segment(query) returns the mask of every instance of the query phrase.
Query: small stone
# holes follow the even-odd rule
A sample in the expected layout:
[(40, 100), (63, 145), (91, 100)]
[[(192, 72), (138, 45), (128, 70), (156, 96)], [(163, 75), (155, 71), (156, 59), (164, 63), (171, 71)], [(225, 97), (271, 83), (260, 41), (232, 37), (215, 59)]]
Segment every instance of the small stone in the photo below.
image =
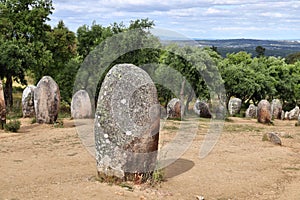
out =
[(168, 118), (181, 118), (181, 102), (178, 98), (175, 98), (171, 99), (167, 106), (167, 114)]
[(269, 141), (276, 145), (282, 145), (281, 139), (279, 137), (276, 133), (270, 132), (272, 133), (268, 133), (263, 137), (266, 137), (268, 141)]
[(195, 104), (193, 108), (194, 112), (200, 117), (207, 118), (211, 118), (212, 116), (211, 112), (210, 111), (209, 106), (206, 102), (202, 101), (200, 101), (197, 99)]

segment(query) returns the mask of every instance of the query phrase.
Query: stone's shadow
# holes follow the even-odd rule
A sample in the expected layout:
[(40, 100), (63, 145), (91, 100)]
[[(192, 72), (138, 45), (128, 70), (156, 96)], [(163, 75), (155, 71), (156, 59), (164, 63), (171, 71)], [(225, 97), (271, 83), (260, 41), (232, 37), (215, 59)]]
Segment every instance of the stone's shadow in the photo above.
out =
[(165, 176), (166, 179), (174, 177), (184, 173), (192, 169), (195, 165), (195, 163), (193, 161), (185, 159), (182, 159), (180, 158), (168, 166), (164, 168), (164, 172)]

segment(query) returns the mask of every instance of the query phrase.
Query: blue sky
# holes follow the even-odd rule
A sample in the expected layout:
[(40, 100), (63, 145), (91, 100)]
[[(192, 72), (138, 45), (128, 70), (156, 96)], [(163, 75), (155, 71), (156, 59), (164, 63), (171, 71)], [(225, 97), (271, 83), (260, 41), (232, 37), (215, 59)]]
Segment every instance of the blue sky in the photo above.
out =
[(90, 0), (81, 1), (61, 0), (53, 0), (53, 4), (55, 8), (54, 12), (49, 23), (53, 26), (56, 25), (59, 20), (63, 20), (68, 28), (75, 32), (79, 26), (84, 24), (91, 25), (94, 20), (100, 25), (107, 26), (115, 22), (122, 22), (127, 25), (132, 20), (144, 18), (148, 18), (154, 21), (157, 28), (172, 30), (190, 38), (211, 39), (224, 39), (241, 38), (264, 39), (300, 39), (300, 1), (278, 0), (268, 0), (264, 1), (258, 0), (206, 0), (202, 1), (196, 0), (175, 0), (171, 1), (163, 0)]

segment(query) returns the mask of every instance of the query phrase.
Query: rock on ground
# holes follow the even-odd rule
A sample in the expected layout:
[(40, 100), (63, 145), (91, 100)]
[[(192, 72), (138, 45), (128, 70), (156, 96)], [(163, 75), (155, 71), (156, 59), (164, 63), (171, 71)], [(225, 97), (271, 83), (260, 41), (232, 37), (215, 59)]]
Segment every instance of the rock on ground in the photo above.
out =
[(211, 112), (210, 111), (209, 106), (206, 102), (202, 101), (199, 101), (198, 98), (196, 102), (194, 105), (193, 109), (196, 114), (201, 117), (206, 118), (211, 118), (212, 116)]
[(36, 119), (38, 123), (46, 123), (50, 124), (55, 122), (57, 119), (59, 110), (60, 102), (60, 91), (58, 86), (56, 82), (49, 76), (45, 76), (38, 82), (37, 87), (34, 93), (34, 104), (36, 115)]
[(295, 107), (295, 108), (290, 111), (285, 113), (285, 119), (292, 120), (297, 120), (299, 115), (300, 111), (298, 106)]
[(90, 98), (88, 93), (84, 90), (79, 90), (73, 95), (71, 103), (71, 117), (75, 119), (77, 119), (90, 118), (92, 115), (92, 107)]
[(154, 171), (156, 164), (160, 122), (160, 106), (158, 101), (156, 87), (148, 74), (140, 68), (131, 64), (118, 64), (111, 68), (107, 74), (102, 84), (99, 95), (95, 117), (94, 134), (95, 132), (96, 158), (98, 174), (101, 178), (110, 177), (116, 177), (123, 180), (134, 180), (138, 174), (145, 177)]
[(34, 91), (36, 88), (36, 86), (30, 85), (23, 90), (22, 97), (22, 109), (23, 117), (33, 117), (35, 116), (34, 99)]
[(283, 119), (281, 118), (282, 116), (282, 105), (279, 99), (273, 99), (271, 103), (271, 113), (273, 118), (276, 119)]
[(270, 103), (266, 100), (261, 100), (258, 105), (257, 110), (257, 114), (258, 122), (263, 123), (270, 123), (271, 121), (271, 107)]
[(241, 109), (242, 101), (241, 99), (237, 98), (231, 98), (229, 101), (228, 106), (228, 110), (230, 115), (234, 115), (239, 113)]
[(178, 98), (174, 98), (170, 100), (167, 106), (167, 114), (168, 118), (181, 118), (181, 102)]
[(256, 118), (257, 116), (257, 107), (255, 106), (256, 105), (250, 104), (246, 111), (245, 116), (247, 118)]
[(272, 143), (276, 145), (282, 145), (281, 139), (279, 137), (276, 133), (270, 132), (272, 133), (268, 133), (264, 135), (265, 138)]

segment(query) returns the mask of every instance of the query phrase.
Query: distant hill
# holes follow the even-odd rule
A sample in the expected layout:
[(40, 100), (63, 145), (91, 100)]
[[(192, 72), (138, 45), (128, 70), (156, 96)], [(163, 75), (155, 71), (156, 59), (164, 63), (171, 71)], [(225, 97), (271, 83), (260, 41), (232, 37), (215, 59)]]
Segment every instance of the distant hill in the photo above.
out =
[[(225, 57), (227, 53), (239, 52), (240, 51), (245, 51), (252, 54), (254, 56), (256, 56), (255, 48), (258, 46), (261, 46), (265, 48), (265, 55), (268, 56), (285, 57), (290, 54), (297, 52), (300, 52), (300, 40), (265, 40), (245, 39), (228, 39), (224, 40), (195, 40), (201, 48), (206, 46), (210, 47), (214, 46), (217, 47), (217, 51), (224, 57)], [(180, 43), (185, 44), (189, 43), (194, 45), (197, 43), (192, 43), (185, 41), (175, 41)]]

